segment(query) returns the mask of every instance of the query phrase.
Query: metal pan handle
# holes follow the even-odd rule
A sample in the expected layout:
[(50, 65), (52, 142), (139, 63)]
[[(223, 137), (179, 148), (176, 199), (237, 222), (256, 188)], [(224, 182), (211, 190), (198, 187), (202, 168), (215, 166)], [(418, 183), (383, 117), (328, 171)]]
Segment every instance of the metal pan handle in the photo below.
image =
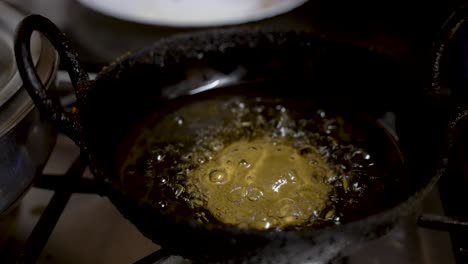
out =
[(37, 73), (31, 56), (30, 45), (31, 37), (34, 31), (40, 32), (48, 39), (58, 52), (62, 63), (70, 76), (79, 103), (84, 97), (89, 86), (89, 79), (88, 75), (79, 64), (76, 52), (72, 48), (64, 33), (60, 31), (56, 25), (46, 18), (39, 15), (32, 15), (23, 19), (19, 25), (17, 31), (14, 46), (16, 61), (19, 73), (23, 81), (23, 85), (31, 97), (39, 111), (49, 117), (56, 126), (65, 134), (73, 140), (76, 144), (81, 145), (81, 125), (79, 121), (79, 112), (76, 108), (67, 113), (57, 100), (53, 100), (48, 94)]

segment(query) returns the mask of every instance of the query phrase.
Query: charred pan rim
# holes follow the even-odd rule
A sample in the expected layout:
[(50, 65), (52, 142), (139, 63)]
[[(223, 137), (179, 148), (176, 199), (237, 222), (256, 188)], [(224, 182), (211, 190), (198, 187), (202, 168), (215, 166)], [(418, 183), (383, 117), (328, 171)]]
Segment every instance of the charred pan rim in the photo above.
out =
[[(454, 11), (444, 23), (440, 32), (439, 32), (433, 45), (435, 50), (434, 61), (432, 71), (432, 83), (431, 87), (427, 90), (428, 94), (438, 100), (441, 100), (443, 96), (441, 93), (441, 88), (443, 85), (443, 80), (441, 76), (442, 68), (443, 61), (452, 41), (457, 35), (460, 28), (467, 22), (468, 14), (468, 4), (465, 4), (464, 6)], [(461, 105), (455, 105), (454, 109), (458, 112), (463, 111), (462, 108), (466, 109), (468, 107), (464, 107)]]
[[(100, 73), (91, 85), (89, 92), (98, 89), (100, 81), (113, 76), (117, 78), (121, 72), (135, 64), (143, 62), (159, 65), (164, 68), (165, 59), (193, 58), (200, 54), (217, 51), (222, 53), (232, 47), (254, 47), (267, 44), (279, 46), (292, 43), (299, 47), (304, 46), (311, 46), (322, 41), (321, 47), (338, 47), (346, 49), (359, 50), (364, 53), (378, 54), (365, 48), (360, 48), (329, 41), (322, 36), (309, 32), (271, 31), (242, 27), (226, 29), (202, 31), (195, 33), (183, 34), (156, 42), (152, 45), (133, 54), (127, 54), (113, 62)], [(441, 176), (445, 173), (449, 151), (452, 147), (451, 136), (461, 115), (457, 115), (448, 124), (448, 146), (441, 155), (437, 169), (429, 181), (422, 184), (418, 191), (399, 204), (382, 212), (367, 217), (363, 219), (337, 226), (306, 230), (276, 232), (278, 231), (260, 231), (244, 230), (223, 225), (211, 226), (203, 225), (178, 219), (171, 222), (198, 231), (216, 231), (233, 235), (252, 236), (262, 239), (270, 240), (278, 238), (283, 239), (311, 239), (319, 237), (325, 233), (364, 234), (369, 237), (379, 237), (378, 231), (385, 232), (402, 217), (411, 213), (415, 205), (421, 201), (431, 190)], [(89, 152), (92, 170), (102, 183), (102, 194), (109, 197), (123, 215), (136, 225), (139, 230), (148, 237), (153, 238), (151, 227), (146, 226), (141, 219), (147, 218), (149, 209), (141, 206), (125, 197), (120, 191), (104, 173), (95, 162), (91, 146)], [(157, 217), (171, 217), (159, 212), (152, 212)], [(83, 110), (89, 109), (84, 101)]]

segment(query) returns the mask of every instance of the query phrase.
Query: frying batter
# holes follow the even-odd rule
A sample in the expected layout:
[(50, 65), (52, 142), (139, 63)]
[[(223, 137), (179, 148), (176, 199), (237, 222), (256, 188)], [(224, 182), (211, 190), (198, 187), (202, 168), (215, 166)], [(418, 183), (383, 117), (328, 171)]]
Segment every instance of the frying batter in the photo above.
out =
[(192, 190), (194, 196), (204, 196), (204, 207), (212, 213), (215, 218), (222, 222), (244, 228), (266, 229), (273, 228), (281, 228), (294, 225), (300, 225), (307, 222), (327, 206), (331, 186), (326, 183), (324, 179), (329, 177), (333, 172), (329, 167), (324, 159), (319, 156), (313, 146), (301, 154), (295, 149), (284, 142), (267, 139), (257, 139), (251, 142), (245, 141), (235, 142), (216, 154), (213, 159), (191, 171), (187, 181), (199, 187)]

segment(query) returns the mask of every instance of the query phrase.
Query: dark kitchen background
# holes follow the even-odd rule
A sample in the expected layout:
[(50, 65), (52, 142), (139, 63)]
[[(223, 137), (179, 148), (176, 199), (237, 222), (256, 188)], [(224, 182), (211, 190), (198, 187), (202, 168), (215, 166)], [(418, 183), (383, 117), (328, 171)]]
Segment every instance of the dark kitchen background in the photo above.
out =
[[(349, 0), (310, 0), (301, 6), (288, 13), (260, 21), (249, 23), (243, 26), (283, 28), (318, 32), (329, 38), (370, 48), (390, 55), (400, 62), (403, 67), (412, 68), (414, 75), (421, 78), (421, 82), (430, 85), (431, 64), (434, 58), (433, 42), (439, 30), (452, 11), (464, 3), (455, 0), (439, 1), (421, 1), (395, 0), (391, 1)], [(38, 263), (134, 263), (160, 248), (144, 237), (126, 220), (119, 213), (107, 199), (94, 194), (77, 193), (73, 194), (40, 256)], [(65, 32), (78, 52), (86, 70), (92, 73), (98, 72), (102, 67), (128, 51), (140, 48), (162, 38), (181, 33), (207, 29), (203, 28), (176, 28), (139, 24), (104, 15), (86, 7), (78, 1), (64, 0), (12, 0), (7, 2), (27, 13), (39, 13), (51, 19)], [(388, 263), (447, 263), (468, 263), (468, 235), (464, 241), (462, 232), (447, 232), (424, 229), (409, 220), (386, 236), (373, 242), (345, 259), (343, 263), (383, 264)], [(0, 263), (14, 262), (14, 256), (18, 254), (47, 205), (54, 192), (37, 186), (28, 191), (23, 200), (5, 215), (0, 216)], [(455, 170), (450, 176), (443, 178), (438, 187), (427, 198), (419, 211), (427, 213), (468, 216), (464, 205), (468, 200), (468, 196), (464, 190), (468, 189), (468, 183), (463, 181), (463, 171)], [(48, 175), (63, 174), (78, 155), (79, 151), (70, 140), (59, 134), (55, 149), (43, 172)], [(57, 84), (66, 88), (66, 78), (59, 73)], [(186, 263), (180, 258), (174, 257), (163, 263)], [(90, 177), (88, 170), (83, 177)]]
[[(271, 27), (314, 31), (332, 38), (336, 38), (342, 41), (357, 43), (396, 54), (413, 55), (429, 52), (435, 34), (453, 9), (461, 5), (463, 1), (458, 0), (436, 1), (406, 1), (402, 0), (386, 1), (376, 1), (366, 0), (348, 1), (342, 0), (320, 1), (316, 0), (307, 2), (301, 6), (285, 14), (252, 23), (248, 23), (247, 26)], [(176, 28), (139, 24), (125, 21), (96, 12), (82, 5), (79, 1), (63, 0), (16, 0), (11, 2), (29, 12), (43, 14), (49, 18), (68, 34), (81, 56), (83, 61), (93, 69), (93, 65), (106, 64), (128, 51), (140, 48), (160, 38), (179, 33), (207, 29), (205, 28)]]

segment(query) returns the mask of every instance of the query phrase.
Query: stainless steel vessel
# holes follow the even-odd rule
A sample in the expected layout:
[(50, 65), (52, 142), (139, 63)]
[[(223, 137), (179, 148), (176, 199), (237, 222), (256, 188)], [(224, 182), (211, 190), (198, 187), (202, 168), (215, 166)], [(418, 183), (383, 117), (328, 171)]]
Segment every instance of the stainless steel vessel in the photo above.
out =
[[(55, 143), (56, 133), (48, 123), (40, 115), (26, 91), (22, 87), (22, 82), (17, 70), (14, 58), (13, 45), (16, 28), (19, 22), (25, 15), (4, 2), (0, 2), (0, 214), (4, 212), (21, 197), (32, 184), (34, 177), (43, 167)], [(58, 67), (58, 57), (50, 44), (41, 35), (35, 35), (31, 42), (31, 47), (38, 74), (48, 88), (53, 85)]]

